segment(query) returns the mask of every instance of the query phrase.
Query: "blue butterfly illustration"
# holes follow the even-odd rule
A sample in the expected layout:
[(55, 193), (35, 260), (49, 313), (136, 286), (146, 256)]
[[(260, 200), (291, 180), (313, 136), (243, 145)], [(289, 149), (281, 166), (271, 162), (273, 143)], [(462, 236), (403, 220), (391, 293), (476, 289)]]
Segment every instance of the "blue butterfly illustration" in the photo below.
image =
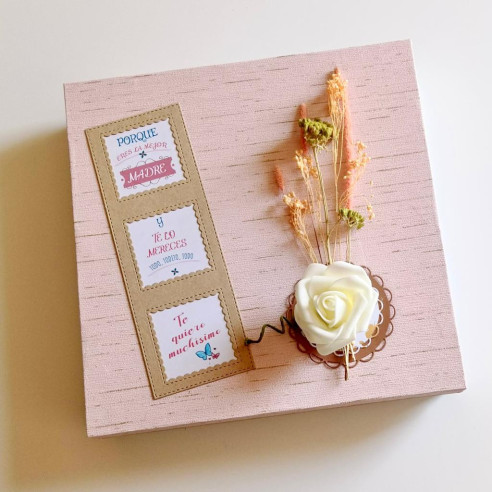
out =
[(205, 351), (197, 351), (196, 354), (198, 357), (206, 361), (206, 360), (210, 360), (211, 358), (216, 359), (219, 357), (220, 353), (213, 353), (211, 349), (210, 343), (205, 344)]

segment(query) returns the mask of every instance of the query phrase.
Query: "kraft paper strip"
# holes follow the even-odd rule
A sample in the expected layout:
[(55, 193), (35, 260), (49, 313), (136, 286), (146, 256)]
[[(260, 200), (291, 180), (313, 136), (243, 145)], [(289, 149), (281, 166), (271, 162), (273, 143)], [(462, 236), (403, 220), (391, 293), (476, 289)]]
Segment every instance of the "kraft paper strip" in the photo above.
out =
[(159, 398), (252, 369), (254, 365), (248, 348), (244, 343), (245, 337), (239, 312), (179, 105), (174, 105), (85, 130), (87, 137), (139, 340), (153, 396)]

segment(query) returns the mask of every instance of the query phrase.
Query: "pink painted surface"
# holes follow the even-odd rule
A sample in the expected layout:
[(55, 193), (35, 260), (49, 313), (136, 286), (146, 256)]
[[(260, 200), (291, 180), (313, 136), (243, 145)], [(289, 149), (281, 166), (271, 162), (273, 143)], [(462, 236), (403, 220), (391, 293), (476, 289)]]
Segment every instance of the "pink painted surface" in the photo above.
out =
[[(88, 433), (95, 436), (174, 427), (427, 394), (460, 391), (465, 387), (438, 225), (410, 45), (405, 41), (359, 48), (162, 73), (65, 85), (66, 103), (71, 162)], [(386, 346), (369, 364), (359, 364), (345, 383), (342, 373), (315, 364), (299, 353), (290, 337), (269, 333), (262, 344), (252, 347), (256, 370), (158, 400), (152, 399), (114, 248), (84, 132), (87, 128), (174, 103), (180, 104), (221, 243), (247, 335), (255, 336), (263, 322), (275, 323), (307, 262), (293, 239), (285, 209), (275, 187), (272, 170), (276, 163), (286, 172), (287, 188), (300, 186), (292, 157), (299, 143), (296, 121), (299, 103), (306, 102), (309, 116), (327, 116), (324, 90), (326, 75), (337, 65), (349, 81), (354, 139), (364, 140), (372, 157), (367, 177), (375, 182), (371, 192), (362, 182), (359, 191), (372, 197), (377, 219), (358, 233), (353, 249), (353, 260), (381, 275), (393, 294), (396, 310), (395, 329)], [(362, 198), (356, 196), (355, 203), (363, 204)]]

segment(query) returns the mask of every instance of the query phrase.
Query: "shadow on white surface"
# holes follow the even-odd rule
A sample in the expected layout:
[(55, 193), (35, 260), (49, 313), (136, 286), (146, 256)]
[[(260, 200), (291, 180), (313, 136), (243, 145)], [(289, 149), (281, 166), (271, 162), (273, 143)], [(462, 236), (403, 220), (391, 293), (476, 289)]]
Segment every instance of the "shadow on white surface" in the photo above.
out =
[[(36, 490), (55, 487), (70, 491), (99, 479), (109, 480), (116, 475), (132, 480), (137, 475), (166, 470), (167, 481), (179, 480), (192, 470), (195, 477), (210, 468), (220, 474), (222, 468), (234, 465), (250, 475), (253, 469), (263, 470), (281, 454), (283, 461), (295, 463), (297, 455), (306, 458), (322, 453), (328, 461), (334, 453), (350, 453), (352, 448), (391, 432), (396, 425), (413, 417), (425, 408), (428, 399), (406, 400), (190, 428), (101, 439), (87, 439), (85, 429), (82, 365), (78, 309), (68, 150), (65, 131), (61, 130), (14, 146), (0, 155), (0, 208), (5, 232), (1, 247), (5, 254), (3, 275), (6, 312), (4, 325), (7, 357), (2, 370), (7, 374), (8, 446), (10, 475), (7, 482), (13, 490)], [(204, 489), (213, 488), (213, 483), (208, 482)]]

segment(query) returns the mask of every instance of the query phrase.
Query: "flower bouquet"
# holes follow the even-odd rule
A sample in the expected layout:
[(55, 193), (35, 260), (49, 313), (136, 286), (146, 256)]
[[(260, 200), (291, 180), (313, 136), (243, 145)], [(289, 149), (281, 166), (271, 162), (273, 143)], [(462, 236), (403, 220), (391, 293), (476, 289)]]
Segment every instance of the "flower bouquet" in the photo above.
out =
[[(366, 362), (385, 346), (386, 338), (392, 333), (395, 310), (391, 304), (392, 296), (380, 277), (372, 275), (370, 269), (351, 263), (352, 235), (376, 217), (369, 199), (365, 199), (365, 216), (354, 205), (354, 190), (370, 160), (363, 142), (353, 142), (347, 92), (347, 81), (342, 78), (339, 70), (335, 69), (328, 77), (327, 86), (328, 121), (308, 118), (305, 104), (300, 106), (301, 149), (296, 152), (295, 160), (303, 180), (306, 198), (300, 198), (292, 191), (283, 195), (283, 200), (288, 209), (290, 220), (294, 233), (310, 262), (303, 276), (297, 283), (289, 301), (287, 312), (280, 317), (281, 328), (265, 323), (257, 340), (247, 339), (246, 344), (260, 343), (267, 327), (283, 334), (288, 329), (291, 336), (296, 339), (299, 350), (308, 354), (313, 361), (334, 368), (344, 365), (346, 380), (349, 376), (349, 369), (361, 361)], [(333, 194), (328, 195), (320, 162), (323, 156), (332, 150)], [(277, 165), (274, 170), (275, 179), (279, 189), (284, 192), (285, 184), (281, 168)]]

